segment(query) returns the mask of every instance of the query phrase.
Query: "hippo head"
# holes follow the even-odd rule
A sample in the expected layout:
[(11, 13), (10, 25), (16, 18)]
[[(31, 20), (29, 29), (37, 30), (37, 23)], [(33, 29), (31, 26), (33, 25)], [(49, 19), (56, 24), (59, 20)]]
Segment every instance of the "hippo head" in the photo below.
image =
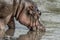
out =
[(28, 26), (30, 29), (31, 30), (36, 30), (36, 29), (40, 30), (45, 31), (45, 27), (41, 24), (39, 19), (41, 15), (41, 13), (36, 5), (37, 4), (33, 4), (29, 3), (31, 4), (27, 7), (27, 14), (30, 15), (30, 25)]
[(45, 27), (41, 24), (39, 19), (41, 15), (41, 13), (38, 8), (37, 5), (31, 2), (28, 2), (24, 4), (25, 6), (24, 10), (22, 11), (19, 17), (20, 21), (19, 19), (20, 23), (21, 23), (25, 25), (31, 30), (40, 30), (45, 31)]

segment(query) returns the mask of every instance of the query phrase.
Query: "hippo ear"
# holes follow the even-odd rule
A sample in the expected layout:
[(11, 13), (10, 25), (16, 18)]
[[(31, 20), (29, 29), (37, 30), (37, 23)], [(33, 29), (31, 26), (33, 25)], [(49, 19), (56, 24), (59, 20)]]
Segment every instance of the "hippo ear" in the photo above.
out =
[(26, 9), (30, 10), (33, 10), (33, 6), (30, 6)]
[(30, 7), (26, 8), (26, 9), (28, 13), (29, 14), (33, 14), (32, 9), (31, 11)]

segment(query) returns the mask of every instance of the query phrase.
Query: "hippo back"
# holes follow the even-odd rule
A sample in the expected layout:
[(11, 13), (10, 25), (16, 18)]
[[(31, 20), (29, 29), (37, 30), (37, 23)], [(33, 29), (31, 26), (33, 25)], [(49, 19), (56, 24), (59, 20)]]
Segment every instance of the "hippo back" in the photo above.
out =
[(10, 0), (11, 1), (4, 0), (0, 0), (0, 18), (4, 18), (11, 14), (13, 9), (13, 4), (10, 2), (14, 2)]

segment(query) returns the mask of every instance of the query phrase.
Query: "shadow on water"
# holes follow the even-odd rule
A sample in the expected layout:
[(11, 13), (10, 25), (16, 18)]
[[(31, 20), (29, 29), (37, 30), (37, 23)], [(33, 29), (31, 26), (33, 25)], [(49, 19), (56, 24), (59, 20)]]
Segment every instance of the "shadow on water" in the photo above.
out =
[(12, 36), (14, 35), (14, 29), (9, 29), (6, 31), (6, 35), (3, 40), (40, 40), (45, 33), (46, 32), (41, 32), (35, 31), (31, 32), (33, 31), (28, 31), (27, 34), (21, 35), (17, 38)]

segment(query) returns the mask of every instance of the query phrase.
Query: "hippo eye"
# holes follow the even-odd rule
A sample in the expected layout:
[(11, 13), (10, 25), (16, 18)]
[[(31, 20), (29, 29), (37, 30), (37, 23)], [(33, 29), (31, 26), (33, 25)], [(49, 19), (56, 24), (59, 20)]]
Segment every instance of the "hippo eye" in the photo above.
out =
[(33, 10), (33, 6), (28, 7), (32, 10)]

